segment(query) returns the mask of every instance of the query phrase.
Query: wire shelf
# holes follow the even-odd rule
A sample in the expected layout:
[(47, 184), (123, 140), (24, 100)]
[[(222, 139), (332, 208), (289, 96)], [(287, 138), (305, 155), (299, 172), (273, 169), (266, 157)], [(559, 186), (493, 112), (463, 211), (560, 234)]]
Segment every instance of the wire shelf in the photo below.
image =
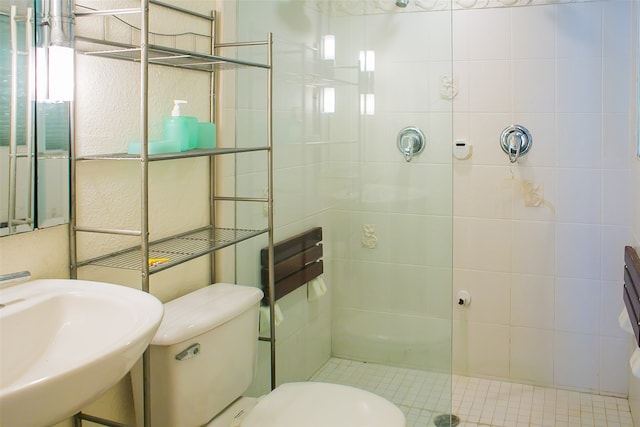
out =
[[(152, 274), (194, 259), (259, 235), (268, 232), (268, 229), (257, 230), (243, 229), (217, 228), (208, 226), (203, 228), (173, 236), (149, 243), (149, 253), (150, 261), (149, 273)], [(124, 269), (139, 270), (144, 262), (140, 246), (80, 262), (78, 266), (90, 265)]]
[[(148, 63), (152, 64), (201, 71), (210, 72), (218, 70), (243, 68), (247, 67), (269, 69), (269, 65), (256, 62), (242, 60), (214, 55), (210, 55), (174, 48), (150, 44), (148, 44)], [(74, 48), (78, 51), (88, 55), (128, 61), (140, 62), (140, 46), (101, 39), (92, 38), (76, 35), (74, 42)]]
[[(226, 69), (246, 68), (244, 67), (271, 69), (270, 65), (263, 63), (214, 55), (210, 48), (252, 46), (267, 46), (270, 41), (266, 40), (218, 44), (214, 42), (213, 30), (208, 34), (201, 34), (195, 30), (178, 33), (162, 33), (147, 31), (148, 63), (158, 65), (208, 72)], [(142, 29), (124, 19), (123, 15), (144, 13), (141, 8), (98, 10), (77, 3), (75, 12), (76, 19), (98, 17), (100, 21), (89, 21), (92, 30), (101, 29), (101, 35), (97, 37), (76, 33), (74, 40), (74, 49), (87, 55), (137, 62), (141, 61)], [(178, 13), (174, 19), (196, 18), (196, 21), (206, 22), (209, 27), (215, 18), (160, 1), (150, 0), (149, 3), (162, 9), (168, 9)], [(183, 49), (185, 41), (191, 47), (187, 50)]]
[[(152, 154), (148, 156), (148, 161), (156, 161), (171, 160), (196, 157), (211, 156), (261, 151), (266, 151), (270, 149), (264, 145), (260, 147), (249, 147), (227, 148), (201, 149), (195, 149), (183, 152), (179, 152), (156, 154)], [(136, 154), (118, 153), (113, 154), (99, 154), (82, 156), (75, 159), (77, 160), (140, 160), (140, 155)]]

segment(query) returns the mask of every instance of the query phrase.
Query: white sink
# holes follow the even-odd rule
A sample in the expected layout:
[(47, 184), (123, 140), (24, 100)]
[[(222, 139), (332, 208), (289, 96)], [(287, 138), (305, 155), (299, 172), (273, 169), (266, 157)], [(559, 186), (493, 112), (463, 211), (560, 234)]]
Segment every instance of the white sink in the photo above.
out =
[(0, 289), (0, 426), (42, 427), (54, 424), (72, 415), (94, 400), (124, 377), (149, 344), (159, 326), (163, 313), (162, 303), (149, 294), (123, 286), (104, 283), (78, 280), (46, 279), (27, 282)]

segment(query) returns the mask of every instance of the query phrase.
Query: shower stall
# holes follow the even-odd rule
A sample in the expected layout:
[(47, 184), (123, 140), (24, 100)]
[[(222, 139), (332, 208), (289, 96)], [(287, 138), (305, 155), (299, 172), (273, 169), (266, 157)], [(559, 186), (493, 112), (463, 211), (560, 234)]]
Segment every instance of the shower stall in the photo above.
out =
[[(622, 248), (632, 242), (630, 208), (632, 146), (630, 112), (633, 104), (634, 8), (632, 0), (285, 0), (263, 1), (239, 0), (228, 5), (236, 16), (237, 38), (248, 41), (267, 31), (274, 31), (274, 182), (276, 241), (316, 226), (323, 227), (325, 297), (309, 300), (304, 287), (277, 302), (283, 315), (277, 328), (277, 383), (311, 379), (328, 360), (403, 368), (432, 375), (433, 387), (439, 387), (426, 410), (435, 416), (451, 411), (452, 377), (461, 375), (624, 397), (627, 392), (627, 338), (616, 325), (621, 305)], [(238, 72), (233, 91), (257, 93), (252, 102), (227, 105), (239, 145), (259, 134), (262, 87), (249, 73)], [(237, 283), (260, 283), (256, 252), (261, 244), (246, 244), (235, 253)], [(249, 162), (237, 163), (236, 189), (262, 196), (261, 171)], [(269, 356), (266, 344), (259, 357), (260, 373), (252, 389), (256, 395), (268, 388)], [(235, 219), (243, 225), (262, 215), (257, 211)]]
[[(412, 5), (400, 9), (392, 0), (375, 2), (238, 1), (238, 39), (250, 40), (267, 27), (274, 31), (274, 129), (276, 242), (315, 226), (323, 227), (324, 271), (322, 276), (329, 290), (323, 297), (309, 301), (305, 286), (277, 301), (284, 317), (277, 329), (277, 383), (309, 379), (330, 357), (437, 373), (442, 396), (432, 410), (441, 414), (450, 411), (452, 292), (452, 111), (455, 92), (452, 71), (452, 11), (450, 5), (427, 11)], [(257, 96), (250, 105), (236, 105), (236, 141), (252, 141), (263, 100)], [(259, 272), (241, 266), (254, 261), (261, 244), (248, 243), (237, 248), (237, 283), (259, 283)], [(246, 164), (236, 163), (238, 191), (261, 194), (260, 171)], [(248, 73), (237, 73), (236, 90), (261, 94), (260, 82)], [(259, 360), (261, 375), (254, 386), (256, 395), (268, 386), (268, 352), (265, 344)], [(235, 219), (244, 225), (252, 219), (243, 215)]]

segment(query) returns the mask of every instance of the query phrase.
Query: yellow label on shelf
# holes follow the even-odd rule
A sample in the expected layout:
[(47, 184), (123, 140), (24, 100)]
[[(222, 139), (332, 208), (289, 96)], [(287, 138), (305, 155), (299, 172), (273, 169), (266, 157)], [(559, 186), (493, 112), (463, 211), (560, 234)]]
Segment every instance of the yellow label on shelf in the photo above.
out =
[(153, 266), (164, 263), (169, 261), (169, 258), (149, 258), (148, 261), (149, 266)]

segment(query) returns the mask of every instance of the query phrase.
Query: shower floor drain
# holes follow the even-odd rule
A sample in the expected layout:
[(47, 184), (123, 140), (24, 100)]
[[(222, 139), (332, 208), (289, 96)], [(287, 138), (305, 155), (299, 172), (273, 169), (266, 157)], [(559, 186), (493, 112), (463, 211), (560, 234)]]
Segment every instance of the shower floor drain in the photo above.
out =
[(458, 416), (450, 414), (442, 414), (444, 415), (439, 415), (434, 418), (434, 425), (437, 427), (453, 427), (457, 426), (460, 422), (460, 418)]

